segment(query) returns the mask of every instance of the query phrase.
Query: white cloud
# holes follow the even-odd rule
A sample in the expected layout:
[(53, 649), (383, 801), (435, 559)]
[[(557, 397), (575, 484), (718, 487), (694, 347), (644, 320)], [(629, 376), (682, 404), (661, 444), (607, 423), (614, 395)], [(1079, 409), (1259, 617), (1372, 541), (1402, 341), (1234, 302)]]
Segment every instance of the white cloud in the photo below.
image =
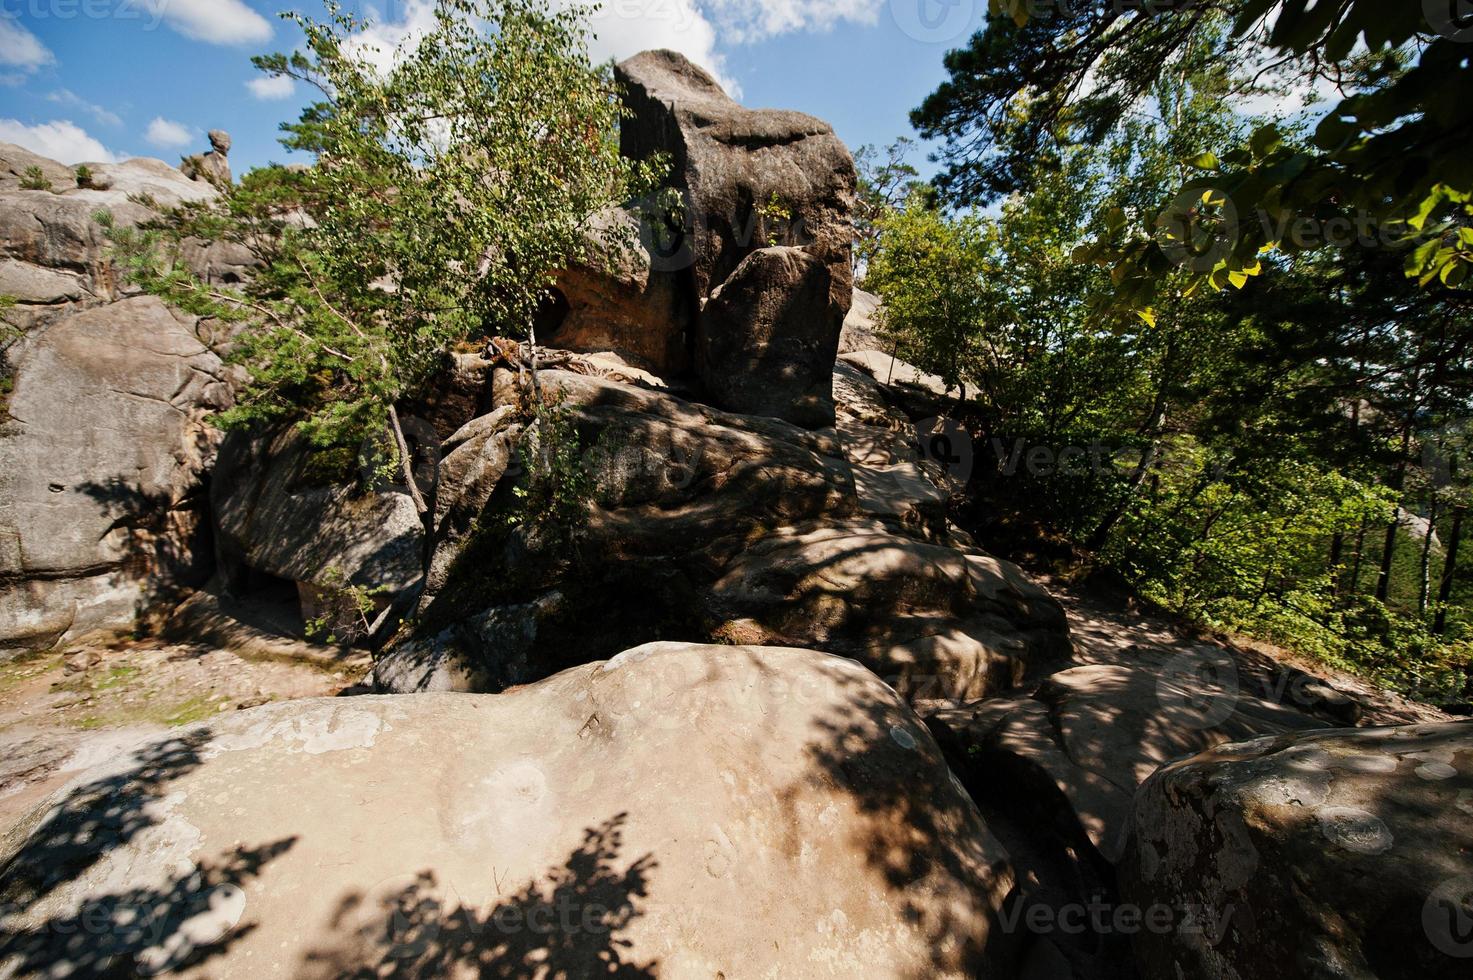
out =
[(609, 59), (622, 60), (645, 50), (666, 48), (679, 52), (714, 75), (731, 94), (740, 94), (734, 81), (725, 76), (723, 58), (716, 50), (717, 30), (693, 0), (605, 0), (603, 7), (590, 18), (590, 56), (596, 63)]
[(122, 119), (116, 114), (101, 106), (88, 102), (67, 89), (60, 89), (48, 95), (48, 101), (87, 112), (100, 123), (114, 127), (122, 125)]
[(283, 100), (291, 98), (295, 90), (293, 80), (285, 76), (264, 76), (249, 80), (246, 85), (255, 98), (265, 101)]
[(54, 55), (28, 30), (15, 19), (7, 15), (0, 15), (0, 64), (15, 66), (27, 71), (31, 71), (54, 62)]
[[(603, 6), (590, 18), (589, 54), (595, 64), (611, 59), (621, 60), (648, 49), (665, 48), (678, 51), (706, 69), (735, 94), (735, 83), (723, 74), (723, 59), (716, 50), (716, 29), (701, 10), (696, 0), (604, 0)], [(432, 0), (406, 0), (401, 19), (382, 21), (376, 12), (370, 12), (371, 26), (353, 37), (347, 47), (352, 54), (382, 70), (391, 66), (400, 48), (410, 48), (434, 26), (434, 5)], [(553, 7), (567, 8), (574, 0), (553, 0)]]
[(744, 43), (782, 34), (804, 31), (827, 31), (843, 21), (874, 25), (885, 0), (702, 0), (702, 5), (715, 22), (724, 41)]
[(191, 129), (183, 124), (159, 117), (155, 117), (148, 126), (145, 137), (153, 145), (166, 148), (186, 146), (195, 141), (195, 134)]
[(84, 162), (114, 162), (117, 158), (98, 141), (70, 121), (56, 121), (29, 126), (13, 119), (0, 119), (0, 141), (14, 143), (40, 155), (68, 165)]
[(272, 24), (241, 0), (143, 0), (143, 6), (152, 15), (154, 27), (161, 20), (179, 33), (192, 39), (220, 45), (235, 45), (258, 44), (269, 40), (273, 34)]

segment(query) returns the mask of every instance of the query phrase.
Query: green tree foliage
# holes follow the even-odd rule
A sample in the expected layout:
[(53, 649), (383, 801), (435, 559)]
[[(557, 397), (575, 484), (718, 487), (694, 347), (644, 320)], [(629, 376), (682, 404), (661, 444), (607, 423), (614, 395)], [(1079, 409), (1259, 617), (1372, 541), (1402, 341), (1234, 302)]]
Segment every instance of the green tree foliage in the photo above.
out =
[[(112, 232), (131, 277), (184, 310), (244, 324), (235, 357), (250, 370), (250, 384), (224, 424), (296, 421), (318, 446), (354, 445), (367, 434), (388, 430), (396, 434), (388, 455), (408, 460), (394, 404), (424, 384), (456, 343), (489, 335), (527, 336), (554, 273), (590, 251), (628, 243), (588, 241), (589, 216), (648, 190), (656, 167), (628, 162), (618, 154), (616, 129), (622, 115), (609, 68), (591, 66), (586, 49), (586, 10), (580, 6), (553, 13), (531, 0), (438, 0), (432, 27), (413, 49), (387, 53), (364, 48), (358, 38), (364, 25), (330, 3), (325, 23), (289, 13), (305, 36), (300, 51), (254, 59), (265, 72), (306, 82), (321, 94), (296, 123), (284, 125), (283, 146), (315, 155), (315, 165), (305, 168), (270, 167), (250, 173), (217, 206), (185, 208), (159, 229)], [(264, 264), (242, 289), (201, 282), (183, 263), (179, 244), (191, 237), (244, 243)]]
[[(1462, 422), (1473, 416), (1473, 318), (1464, 293), (1423, 288), (1405, 275), (1405, 253), (1378, 246), (1303, 248), (1292, 263), (1267, 255), (1253, 271), (1254, 289), (1219, 291), (1202, 287), (1218, 258), (1205, 219), (1191, 227), (1214, 264), (1200, 265), (1192, 249), (1157, 272), (1148, 304), (1116, 304), (1132, 273), (1117, 263), (1080, 261), (1079, 244), (1107, 240), (1158, 215), (1211, 162), (1197, 158), (1202, 148), (1251, 141), (1263, 126), (1232, 110), (1234, 96), (1247, 90), (1222, 55), (1232, 24), (1207, 18), (1176, 44), (1181, 58), (1137, 65), (1126, 57), (1145, 87), (1117, 114), (1068, 116), (1070, 126), (1100, 123), (1089, 142), (1055, 139), (1042, 129), (1036, 153), (1010, 156), (1009, 141), (1023, 138), (1050, 91), (1029, 92), (997, 119), (995, 148), (970, 162), (955, 159), (943, 182), (954, 193), (962, 180), (1017, 181), (993, 212), (892, 211), (880, 220), (879, 250), (867, 281), (909, 328), (903, 355), (968, 387), (960, 409), (976, 441), (972, 515), (963, 521), (999, 549), (1036, 551), (1040, 538), (1058, 537), (1122, 573), (1147, 597), (1212, 626), (1280, 642), (1438, 700), (1456, 700), (1473, 663), (1473, 589), (1455, 526), (1468, 510)], [(966, 295), (960, 321), (911, 314), (941, 308), (938, 296)], [(1313, 154), (1312, 135), (1280, 125), (1284, 147)], [(942, 272), (967, 281), (933, 281)]]
[(33, 165), (26, 168), (21, 178), (20, 185), (21, 190), (32, 190), (51, 191), (53, 187), (50, 181), (39, 166)]
[(1199, 173), (1169, 190), (1142, 216), (1110, 226), (1081, 257), (1110, 266), (1116, 278), (1115, 301), (1132, 309), (1153, 305), (1162, 281), (1181, 267), (1184, 250), (1195, 258), (1187, 267), (1219, 288), (1241, 286), (1261, 271), (1264, 254), (1295, 255), (1320, 248), (1316, 235), (1284, 234), (1297, 220), (1358, 222), (1384, 241), (1400, 240), (1407, 248), (1406, 270), (1425, 286), (1461, 287), (1473, 262), (1473, 159), (1467, 152), (1466, 133), (1473, 129), (1473, 107), (1465, 95), (1473, 86), (1465, 25), (1429, 16), (1438, 6), (1382, 0), (1231, 0), (1220, 3), (1156, 4), (1083, 4), (1041, 11), (1021, 0), (990, 0), (994, 17), (966, 48), (946, 56), (950, 78), (913, 116), (923, 135), (944, 139), (947, 168), (940, 185), (961, 202), (979, 202), (1024, 187), (1032, 164), (1075, 142), (1097, 143), (1150, 101), (1152, 87), (1163, 69), (1212, 61), (1241, 66), (1223, 95), (1240, 94), (1267, 81), (1281, 89), (1316, 78), (1333, 82), (1347, 94), (1303, 144), (1269, 124), (1233, 142), (1204, 142), (1190, 156)]

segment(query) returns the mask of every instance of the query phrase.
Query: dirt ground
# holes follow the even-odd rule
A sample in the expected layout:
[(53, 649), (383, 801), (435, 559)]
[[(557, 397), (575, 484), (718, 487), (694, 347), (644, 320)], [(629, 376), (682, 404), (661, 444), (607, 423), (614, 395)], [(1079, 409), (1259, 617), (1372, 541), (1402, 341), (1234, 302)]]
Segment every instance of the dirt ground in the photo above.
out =
[(372, 666), (367, 658), (316, 647), (300, 658), (277, 651), (240, 653), (207, 645), (131, 639), (92, 642), (0, 663), (0, 833), (83, 770), (149, 736), (227, 712), (281, 700), (335, 696), (353, 691)]

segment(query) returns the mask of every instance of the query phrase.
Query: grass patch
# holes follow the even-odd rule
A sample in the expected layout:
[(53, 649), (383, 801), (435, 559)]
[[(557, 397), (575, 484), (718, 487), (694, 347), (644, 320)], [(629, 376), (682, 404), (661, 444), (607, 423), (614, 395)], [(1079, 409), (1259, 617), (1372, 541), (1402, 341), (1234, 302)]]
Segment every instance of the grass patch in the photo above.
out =
[(6, 692), (33, 678), (54, 670), (61, 662), (63, 655), (54, 650), (43, 650), (24, 654), (0, 666), (0, 692)]

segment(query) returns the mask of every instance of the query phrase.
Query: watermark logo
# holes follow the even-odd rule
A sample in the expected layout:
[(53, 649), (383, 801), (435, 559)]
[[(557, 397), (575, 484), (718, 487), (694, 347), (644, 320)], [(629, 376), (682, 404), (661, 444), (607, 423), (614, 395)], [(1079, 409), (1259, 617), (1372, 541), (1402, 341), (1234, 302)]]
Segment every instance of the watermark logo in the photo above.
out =
[(1230, 653), (1223, 649), (1203, 646), (1186, 652), (1172, 658), (1162, 669), (1157, 685), (1158, 701), (1173, 720), (1189, 728), (1204, 730), (1216, 727), (1229, 719), (1236, 709), (1240, 696), (1240, 683), (1236, 662)]
[(1433, 32), (1456, 43), (1473, 43), (1473, 0), (1423, 0), (1423, 8), (1426, 19)]
[(1157, 242), (1168, 259), (1178, 266), (1196, 272), (1210, 272), (1230, 254), (1239, 237), (1239, 214), (1231, 198), (1215, 188), (1196, 187), (1183, 190), (1156, 219)]
[(972, 23), (976, 12), (976, 0), (890, 0), (891, 17), (902, 32), (916, 41), (929, 44), (943, 44), (956, 41), (965, 35)]
[(924, 420), (916, 424), (916, 448), (918, 459), (940, 466), (946, 475), (957, 482), (964, 484), (969, 480), (973, 470), (975, 456), (971, 436), (963, 426), (954, 420), (940, 417)]
[(1441, 952), (1451, 957), (1462, 959), (1473, 959), (1473, 876), (1465, 876), (1445, 882), (1430, 894), (1423, 908), (1423, 924), (1425, 933), (1433, 945)]

